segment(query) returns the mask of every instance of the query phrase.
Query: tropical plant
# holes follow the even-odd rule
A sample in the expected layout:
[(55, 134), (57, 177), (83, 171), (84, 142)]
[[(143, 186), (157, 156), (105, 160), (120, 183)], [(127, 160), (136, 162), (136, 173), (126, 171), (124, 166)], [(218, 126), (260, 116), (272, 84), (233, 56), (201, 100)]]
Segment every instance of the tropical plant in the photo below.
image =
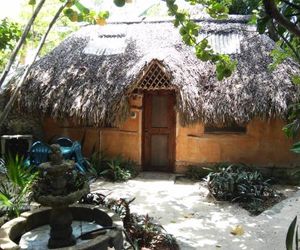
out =
[(3, 158), (0, 158), (0, 174), (4, 174), (4, 176), (7, 172), (6, 165), (5, 167), (5, 162)]
[(107, 165), (106, 169), (101, 172), (100, 175), (112, 181), (125, 181), (129, 179), (130, 179), (131, 175), (129, 170), (122, 168), (122, 162), (118, 159), (120, 158), (115, 158), (117, 159), (113, 159), (108, 162)]
[[(289, 250), (299, 250), (299, 248), (298, 243), (299, 245), (298, 233), (297, 216), (296, 216), (291, 223), (288, 229), (288, 231), (286, 237), (286, 249)], [(295, 241), (295, 248), (293, 248), (294, 244)]]
[(111, 181), (125, 181), (131, 178), (132, 178), (136, 177), (138, 173), (136, 164), (133, 160), (125, 159), (121, 156), (116, 157), (111, 159), (106, 155), (104, 151), (99, 151), (101, 152), (96, 152), (92, 154), (91, 158), (89, 160), (91, 166), (99, 176), (103, 177)]
[(247, 166), (239, 164), (230, 164), (228, 165), (222, 165), (220, 171), (215, 173), (209, 173), (207, 180), (207, 184), (209, 191), (212, 196), (218, 200), (224, 200), (234, 202), (238, 202), (246, 209), (253, 214), (257, 214), (261, 211), (262, 203), (269, 199), (274, 199), (279, 196), (270, 184), (270, 179), (264, 179), (261, 173), (257, 171), (250, 170)]
[(103, 151), (96, 151), (98, 152), (93, 152), (91, 156), (88, 160), (90, 162), (91, 168), (92, 169), (94, 169), (98, 176), (101, 172), (106, 169), (106, 166), (109, 160), (109, 159), (105, 152)]
[(185, 174), (189, 179), (196, 180), (201, 180), (207, 176), (210, 173), (214, 171), (212, 168), (203, 167), (193, 166), (188, 166), (188, 169)]
[(19, 216), (20, 212), (25, 206), (29, 204), (30, 198), (29, 200), (29, 195), (33, 182), (37, 176), (37, 173), (34, 173), (31, 168), (24, 167), (24, 163), (23, 158), (19, 158), (17, 154), (14, 158), (12, 156), (8, 156), (7, 163), (5, 164), (6, 168), (6, 176), (4, 181), (0, 185), (0, 208), (4, 209), (7, 213), (9, 217)]

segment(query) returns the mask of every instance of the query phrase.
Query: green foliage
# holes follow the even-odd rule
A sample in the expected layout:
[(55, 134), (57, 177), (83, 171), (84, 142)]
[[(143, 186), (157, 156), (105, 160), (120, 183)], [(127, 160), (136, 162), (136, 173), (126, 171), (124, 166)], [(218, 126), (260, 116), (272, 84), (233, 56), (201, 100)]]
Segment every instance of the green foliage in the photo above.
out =
[(189, 179), (196, 180), (201, 180), (207, 176), (209, 174), (214, 171), (212, 168), (201, 167), (193, 166), (189, 166), (188, 169), (185, 174)]
[[(300, 129), (300, 103), (296, 103), (289, 106), (289, 115), (288, 119), (289, 123), (283, 127), (283, 130), (287, 137), (293, 138), (295, 139), (299, 135)], [(300, 141), (296, 142), (296, 144), (295, 142), (290, 150), (295, 153), (299, 154), (300, 152)], [(292, 79), (296, 85), (298, 82), (300, 82), (300, 77), (298, 76), (293, 76)]]
[[(300, 103), (295, 103), (297, 104), (290, 105), (289, 110), (289, 115), (288, 119), (289, 123), (285, 126), (284, 125), (283, 130), (287, 137), (294, 138), (299, 134), (300, 128)], [(295, 148), (298, 148), (298, 143), (296, 143)], [(298, 153), (294, 151), (295, 150), (292, 150), (296, 153)]]
[(31, 190), (30, 190), (33, 183), (37, 176), (37, 173), (33, 173), (32, 169), (24, 167), (23, 159), (17, 156), (14, 158), (9, 156), (6, 165), (5, 163), (6, 169), (6, 177), (4, 181), (0, 185), (0, 208), (5, 209), (7, 212), (9, 217), (19, 216), (20, 212), (25, 205), (28, 204), (28, 196)]
[(300, 152), (300, 142), (297, 142), (296, 144), (295, 142), (290, 150), (295, 153), (299, 154)]
[(298, 242), (299, 244), (298, 235), (298, 229), (297, 220), (297, 216), (296, 216), (289, 226), (288, 231), (286, 237), (286, 249), (289, 250), (293, 250), (293, 247), (295, 241), (295, 250), (297, 250), (299, 249)]
[(10, 155), (9, 155), (7, 161), (6, 159), (7, 178), (10, 182), (16, 186), (21, 188), (22, 189), (28, 188), (30, 186), (27, 184), (31, 184), (33, 182), (37, 175), (37, 173), (33, 172), (31, 168), (29, 167), (25, 168), (23, 158), (17, 155), (14, 157)]
[(20, 37), (21, 35), (21, 28), (20, 24), (11, 21), (7, 19), (4, 19), (0, 21), (0, 72), (2, 71), (8, 60), (10, 54), (13, 48)]
[(109, 159), (106, 155), (104, 151), (97, 151), (96, 153), (95, 151), (89, 159), (90, 164), (92, 169), (94, 169), (97, 175), (98, 175), (105, 169), (107, 164), (109, 160)]
[(136, 163), (133, 161), (122, 158), (124, 157), (119, 156), (115, 158), (111, 159), (110, 159), (106, 156), (104, 152), (95, 152), (89, 160), (93, 169), (94, 169), (98, 176), (104, 177), (106, 179), (112, 181), (125, 181), (131, 178), (133, 178), (138, 175)]
[(80, 2), (81, 1), (75, 0), (69, 3), (64, 11), (64, 15), (69, 18), (72, 22), (81, 22), (96, 23), (95, 18), (96, 15), (94, 11), (91, 11)]
[[(287, 57), (291, 57), (300, 62), (300, 46), (299, 37), (283, 26), (279, 24), (266, 13), (261, 0), (185, 0), (192, 5), (199, 4), (205, 7), (206, 11), (212, 18), (221, 19), (227, 18), (229, 13), (232, 14), (253, 14), (249, 23), (257, 25), (258, 32), (262, 34), (267, 33), (273, 40), (277, 41), (277, 47), (271, 54), (274, 62), (270, 65), (270, 69), (274, 69), (278, 64), (283, 62)], [(213, 62), (216, 66), (216, 71), (217, 79), (220, 80), (230, 76), (235, 69), (237, 62), (231, 60), (229, 56), (221, 55), (214, 52), (208, 44), (207, 39), (200, 41), (196, 40), (198, 34), (196, 24), (189, 19), (189, 14), (179, 10), (175, 0), (166, 0), (170, 15), (175, 17), (174, 25), (179, 28), (182, 39), (187, 45), (195, 47), (196, 55), (200, 60)], [(285, 1), (277, 1), (276, 3), (281, 15), (292, 23), (299, 23), (299, 7), (293, 3), (292, 4)]]
[(276, 47), (273, 51), (272, 49), (270, 56), (271, 54), (272, 59), (273, 59), (271, 64), (268, 66), (270, 70), (275, 70), (278, 65), (284, 62), (287, 58), (291, 57), (290, 53), (287, 53), (287, 51), (282, 49), (280, 46), (280, 42), (278, 42), (276, 43)]
[(211, 4), (207, 6), (206, 10), (209, 15), (214, 18), (219, 19), (226, 19), (228, 16), (229, 10), (227, 6), (223, 3), (214, 1), (211, 1)]
[(19, 24), (15, 22), (12, 22), (6, 18), (0, 21), (0, 50), (13, 49), (14, 46), (16, 41), (20, 38), (21, 34), (21, 28)]
[[(83, 22), (91, 24), (96, 24), (103, 25), (107, 22), (105, 21), (109, 16), (109, 11), (97, 11), (88, 8), (79, 0), (69, 0), (69, 1), (61, 16), (56, 23), (56, 27), (52, 29), (41, 51), (41, 56), (47, 54), (72, 32), (80, 28), (77, 22)], [(27, 55), (31, 53), (36, 48), (49, 24), (49, 20), (53, 17), (61, 6), (62, 2), (66, 2), (66, 0), (47, 0), (35, 21), (27, 39), (25, 44), (24, 44), (20, 53), (19, 63), (25, 64)], [(31, 5), (26, 2), (21, 9), (21, 23), (25, 24), (32, 14), (32, 8), (34, 4), (34, 1), (30, 1)], [(0, 58), (4, 58), (3, 65), (7, 62), (10, 54), (3, 54), (0, 49)], [(0, 60), (0, 71), (1, 69), (1, 59)]]
[(101, 172), (100, 175), (101, 176), (105, 177), (105, 178), (114, 182), (117, 181), (125, 181), (129, 179), (130, 179), (131, 175), (129, 171), (129, 170), (122, 168), (122, 162), (118, 159), (111, 159), (107, 164), (107, 165), (106, 169)]
[(297, 85), (300, 85), (300, 76), (298, 75), (293, 75), (291, 80), (292, 80), (293, 83)]
[[(228, 55), (224, 55), (214, 52), (208, 43), (208, 40), (205, 38), (200, 41), (197, 39), (200, 27), (195, 22), (190, 19), (189, 14), (183, 11), (179, 10), (175, 0), (166, 0), (167, 6), (169, 11), (169, 15), (175, 17), (174, 26), (179, 27), (179, 31), (184, 42), (186, 44), (195, 48), (195, 53), (198, 59), (205, 61), (209, 61), (213, 62), (216, 66), (216, 71), (217, 79), (221, 80), (227, 77), (231, 76), (232, 72), (235, 70), (237, 62), (232, 60)], [(191, 4), (195, 4), (199, 3), (204, 5), (209, 15), (214, 18), (219, 19), (223, 19), (227, 17), (229, 11), (228, 7), (232, 1), (227, 0), (219, 1), (213, 0), (209, 1), (201, 0), (186, 0)]]
[(125, 4), (125, 0), (114, 0), (114, 4), (119, 7), (123, 7)]
[[(283, 62), (288, 56), (300, 62), (300, 44), (299, 37), (295, 34), (282, 25), (278, 23), (268, 14), (266, 12), (260, 2), (253, 1), (253, 5), (248, 2), (248, 7), (257, 8), (252, 11), (253, 15), (250, 23), (257, 25), (257, 29), (260, 34), (267, 33), (276, 43), (276, 47), (272, 53), (273, 62), (270, 68), (274, 69), (278, 64)], [(297, 8), (297, 3), (296, 5), (283, 1), (277, 1), (276, 5), (283, 19), (296, 24), (300, 21), (299, 16), (299, 8)]]
[(30, 5), (34, 6), (36, 4), (36, 0), (29, 0), (28, 5)]
[(234, 14), (247, 15), (252, 14), (253, 11), (259, 8), (261, 1), (262, 0), (232, 0), (231, 4), (229, 6), (229, 14)]
[(237, 64), (237, 62), (236, 60), (232, 61), (228, 55), (218, 55), (218, 58), (216, 62), (216, 67), (217, 79), (220, 80), (221, 80), (230, 76), (235, 69)]
[(102, 176), (109, 180), (114, 181), (127, 181), (127, 180), (136, 176), (135, 164), (134, 162), (125, 160), (120, 157), (111, 160), (107, 163), (106, 168), (100, 174), (100, 176)]
[(219, 167), (220, 171), (215, 173), (210, 173), (207, 179), (207, 183), (210, 194), (218, 200), (225, 200), (233, 202), (238, 202), (242, 204), (242, 206), (253, 214), (261, 213), (260, 208), (263, 202), (276, 197), (277, 195), (275, 191), (268, 182), (271, 180), (265, 180), (260, 172), (256, 171), (252, 171), (244, 165), (240, 164), (232, 164), (230, 165), (223, 165)]

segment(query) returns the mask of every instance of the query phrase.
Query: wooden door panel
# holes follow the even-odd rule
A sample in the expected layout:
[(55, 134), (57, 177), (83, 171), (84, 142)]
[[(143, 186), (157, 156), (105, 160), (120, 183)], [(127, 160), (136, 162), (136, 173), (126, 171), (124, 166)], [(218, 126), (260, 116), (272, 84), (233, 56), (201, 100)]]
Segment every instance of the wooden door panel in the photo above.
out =
[(153, 91), (144, 93), (143, 139), (143, 164), (145, 170), (166, 171), (172, 171), (175, 158), (175, 123), (176, 121), (174, 108), (175, 102), (175, 96), (173, 92), (167, 91)]
[(151, 104), (151, 128), (167, 128), (169, 127), (168, 120), (168, 96), (164, 95), (152, 95), (150, 102)]
[(154, 134), (152, 135), (151, 136), (151, 164), (152, 168), (158, 168), (163, 167), (168, 166), (169, 162), (168, 141), (168, 135), (158, 134)]

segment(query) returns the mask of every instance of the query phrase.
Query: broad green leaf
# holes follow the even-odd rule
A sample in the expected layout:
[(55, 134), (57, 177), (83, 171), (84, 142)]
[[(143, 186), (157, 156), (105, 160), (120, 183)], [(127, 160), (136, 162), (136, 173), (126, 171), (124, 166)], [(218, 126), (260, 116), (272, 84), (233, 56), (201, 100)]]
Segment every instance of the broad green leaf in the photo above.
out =
[(29, 0), (28, 4), (31, 5), (35, 5), (36, 4), (36, 0)]
[(1, 193), (0, 194), (0, 207), (3, 206), (9, 207), (13, 205), (13, 204), (6, 196)]
[(76, 8), (82, 13), (84, 14), (88, 14), (89, 13), (89, 9), (84, 6), (78, 1), (76, 1), (75, 4)]
[(300, 142), (293, 144), (292, 148), (290, 150), (295, 153), (299, 154), (300, 152)]
[(286, 238), (286, 249), (289, 250), (293, 250), (293, 244), (295, 232), (297, 220), (297, 216), (296, 216), (290, 225), (288, 229), (288, 230)]
[(98, 13), (98, 17), (103, 19), (107, 19), (109, 16), (109, 12), (107, 11), (101, 11)]
[(298, 85), (299, 83), (300, 85), (300, 76), (298, 75), (293, 75), (291, 78), (291, 79), (293, 83)]
[(123, 7), (125, 4), (125, 0), (114, 0), (114, 4), (118, 7)]

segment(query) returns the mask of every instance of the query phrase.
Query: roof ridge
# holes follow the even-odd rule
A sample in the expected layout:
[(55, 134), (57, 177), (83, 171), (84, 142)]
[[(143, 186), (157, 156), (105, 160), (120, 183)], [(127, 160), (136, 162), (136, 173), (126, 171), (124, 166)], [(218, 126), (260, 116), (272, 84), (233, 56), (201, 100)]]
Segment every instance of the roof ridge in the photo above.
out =
[[(229, 15), (227, 19), (215, 19), (211, 17), (201, 15), (203, 16), (195, 16), (191, 18), (192, 21), (199, 22), (220, 23), (244, 23), (246, 24), (249, 20), (251, 16), (252, 15)], [(174, 21), (174, 18), (169, 17), (165, 17), (151, 18), (141, 17), (141, 18), (129, 20), (114, 20), (110, 21), (108, 20), (107, 24), (130, 24), (147, 23), (145, 24), (152, 23), (169, 23)]]

